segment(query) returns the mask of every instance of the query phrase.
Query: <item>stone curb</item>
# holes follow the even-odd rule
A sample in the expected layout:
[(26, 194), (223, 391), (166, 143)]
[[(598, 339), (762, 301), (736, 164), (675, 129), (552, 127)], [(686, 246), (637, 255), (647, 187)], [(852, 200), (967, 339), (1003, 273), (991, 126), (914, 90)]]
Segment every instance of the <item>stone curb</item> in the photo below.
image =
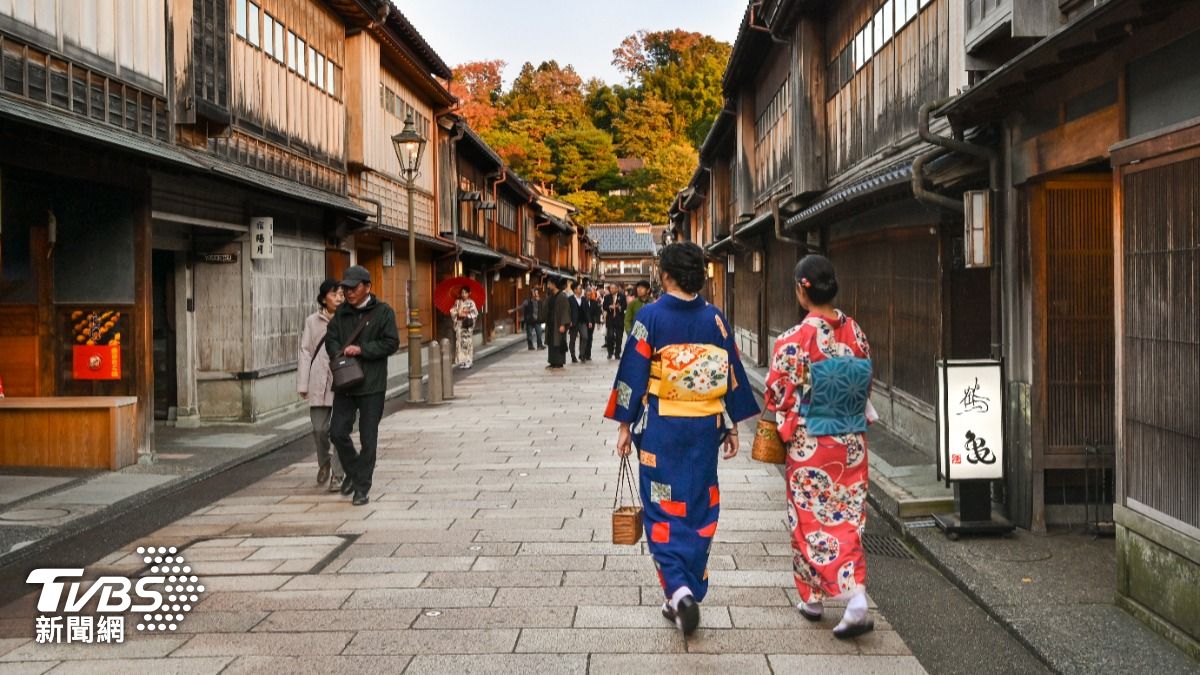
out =
[[(110, 521), (136, 508), (178, 492), (224, 472), (272, 453), (309, 435), (302, 425), (299, 429), (285, 431), (271, 439), (258, 444), (242, 455), (163, 484), (137, 493), (90, 514), (69, 522), (48, 535), (21, 548), (0, 554), (0, 568), (8, 567), (34, 556), (76, 535)], [(493, 344), (477, 351), (476, 359), (481, 360), (503, 353), (517, 344), (523, 343), (524, 337), (520, 335), (520, 340), (513, 339), (505, 344)], [(386, 399), (394, 399), (408, 392), (410, 386), (406, 382), (387, 391)]]

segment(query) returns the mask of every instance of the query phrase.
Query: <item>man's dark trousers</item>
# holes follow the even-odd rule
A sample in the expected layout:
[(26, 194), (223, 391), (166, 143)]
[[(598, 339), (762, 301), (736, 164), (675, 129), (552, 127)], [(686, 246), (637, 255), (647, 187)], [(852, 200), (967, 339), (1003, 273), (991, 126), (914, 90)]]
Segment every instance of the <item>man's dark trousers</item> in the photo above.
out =
[[(346, 476), (351, 477), (357, 490), (365, 494), (369, 493), (376, 462), (378, 431), (384, 410), (385, 392), (362, 395), (335, 394), (332, 415), (333, 425), (330, 431), (330, 438), (336, 449)], [(359, 422), (360, 440), (360, 450), (356, 452), (351, 437), (356, 416)]]

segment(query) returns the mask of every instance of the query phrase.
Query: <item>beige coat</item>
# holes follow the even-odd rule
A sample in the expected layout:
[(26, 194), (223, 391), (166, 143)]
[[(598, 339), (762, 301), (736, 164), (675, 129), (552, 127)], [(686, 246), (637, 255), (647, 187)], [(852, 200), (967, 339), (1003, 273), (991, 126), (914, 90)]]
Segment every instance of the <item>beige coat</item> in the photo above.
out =
[(317, 311), (306, 318), (300, 341), (297, 376), (297, 392), (306, 398), (310, 406), (333, 406), (332, 377), (328, 353), (323, 344), (318, 351), (317, 346), (325, 335), (329, 324), (329, 319), (322, 311)]

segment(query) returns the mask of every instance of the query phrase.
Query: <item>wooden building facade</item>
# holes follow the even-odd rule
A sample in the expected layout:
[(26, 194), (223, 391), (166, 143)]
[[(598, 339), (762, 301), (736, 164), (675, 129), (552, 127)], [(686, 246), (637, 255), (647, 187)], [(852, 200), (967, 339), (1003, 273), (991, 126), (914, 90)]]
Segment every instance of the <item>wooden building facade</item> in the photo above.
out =
[[(1042, 3), (1008, 3), (973, 18), (978, 25), (1024, 26), (1042, 10), (1056, 19), (1040, 42), (1007, 29), (978, 40), (979, 31), (968, 32), (968, 51), (977, 84), (940, 110), (960, 132), (990, 139), (1003, 164), (1003, 178), (994, 188), (993, 231), (1003, 247), (1003, 346), (1010, 386), (1010, 436), (1021, 440), (1009, 508), (1019, 522), (1036, 530), (1063, 519), (1081, 520), (1086, 504), (1100, 503), (1104, 519), (1116, 522), (1119, 602), (1194, 656), (1200, 655), (1200, 419), (1190, 391), (1200, 379), (1200, 80), (1193, 63), (1200, 50), (1200, 6), (1193, 2), (1142, 3), (1120, 0), (1099, 4), (1049, 1)], [(1016, 53), (1020, 56), (997, 60), (995, 53)]]
[[(921, 200), (913, 188), (913, 161), (933, 148), (918, 136), (918, 109), (923, 101), (942, 99), (964, 83), (961, 4), (947, 0), (861, 0), (849, 2), (754, 2), (747, 10), (723, 81), (727, 101), (701, 148), (701, 165), (672, 208), (676, 235), (704, 243), (716, 267), (723, 262), (723, 306), (732, 319), (742, 355), (759, 366), (767, 365), (775, 339), (803, 318), (794, 296), (793, 267), (807, 251), (826, 253), (839, 267), (840, 305), (863, 325), (872, 343), (876, 372), (874, 403), (888, 427), (917, 446), (931, 449), (935, 435), (935, 362), (944, 352), (956, 357), (988, 356), (988, 274), (961, 270), (950, 255), (962, 214)], [(970, 316), (952, 316), (948, 295), (963, 296), (974, 309)], [(961, 172), (935, 186), (941, 190), (962, 190), (970, 174)]]
[(422, 251), (417, 288), (427, 338), (435, 336), (431, 302), (437, 256), (455, 249), (440, 238), (439, 119), (454, 102), (445, 89), (451, 72), (388, 0), (184, 0), (96, 3), (0, 1), (0, 276), (0, 372), (10, 400), (44, 398), (18, 414), (28, 417), (57, 406), (84, 414), (107, 400), (133, 430), (110, 435), (128, 446), (90, 458), (63, 456), (34, 441), (7, 442), (0, 463), (119, 466), (152, 457), (155, 420), (182, 425), (261, 421), (300, 408), (295, 379), (299, 335), (321, 281), (358, 262), (372, 270), (376, 293), (403, 311), (407, 232), (405, 195), (390, 138), (410, 109), (430, 141), (417, 191), (416, 228)]

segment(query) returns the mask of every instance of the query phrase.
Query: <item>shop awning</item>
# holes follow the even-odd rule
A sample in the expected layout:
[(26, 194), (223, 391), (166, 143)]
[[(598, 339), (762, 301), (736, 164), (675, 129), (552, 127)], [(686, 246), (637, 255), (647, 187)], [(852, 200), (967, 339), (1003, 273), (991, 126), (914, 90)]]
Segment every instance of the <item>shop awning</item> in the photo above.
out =
[[(387, 236), (402, 238), (407, 238), (408, 230), (387, 225), (377, 224), (374, 220), (356, 219), (365, 225), (365, 230)], [(454, 243), (445, 239), (417, 232), (416, 241), (431, 248), (446, 251), (454, 250)]]
[(797, 227), (804, 228), (811, 227), (824, 220), (844, 213), (847, 209), (861, 206), (861, 201), (897, 191), (907, 191), (911, 190), (912, 168), (911, 160), (873, 175), (824, 193), (811, 205), (786, 219), (783, 226), (788, 229)]
[(484, 245), (465, 238), (459, 238), (458, 243), (463, 254), (499, 262), (503, 260), (504, 256), (498, 252)]
[(539, 227), (546, 227), (551, 226), (559, 230), (564, 233), (569, 234), (573, 232), (572, 226), (567, 222), (545, 212), (544, 216), (548, 221), (548, 223), (539, 224)]
[(112, 146), (186, 170), (204, 172), (297, 199), (354, 214), (363, 215), (371, 213), (346, 197), (301, 184), (206, 154), (188, 150), (106, 124), (97, 123), (72, 113), (61, 112), (50, 107), (0, 95), (0, 115), (69, 135)]
[(722, 250), (728, 247), (732, 243), (733, 239), (727, 236), (726, 237), (712, 242), (705, 247), (705, 252), (710, 255), (718, 254)]

